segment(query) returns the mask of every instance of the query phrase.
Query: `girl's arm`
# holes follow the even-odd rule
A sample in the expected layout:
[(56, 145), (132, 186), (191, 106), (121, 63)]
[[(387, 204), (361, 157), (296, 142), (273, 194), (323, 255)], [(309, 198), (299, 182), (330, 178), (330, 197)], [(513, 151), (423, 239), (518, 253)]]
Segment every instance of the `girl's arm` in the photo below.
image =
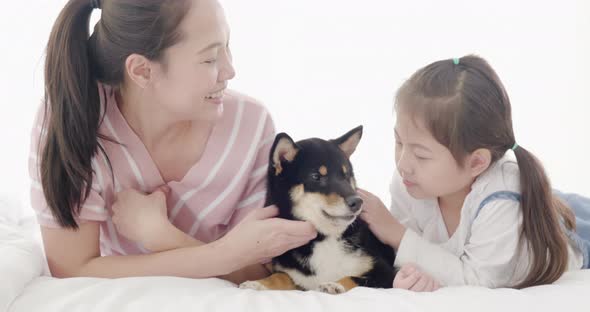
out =
[(363, 190), (358, 190), (364, 202), (361, 216), (368, 224), (373, 233), (384, 243), (397, 250), (395, 266), (400, 267), (414, 263), (418, 268), (431, 276), (443, 285), (474, 285), (490, 287), (504, 287), (517, 284), (526, 274), (525, 269), (518, 261), (522, 259), (527, 259), (526, 249), (519, 245), (521, 220), (522, 218), (519, 203), (511, 200), (499, 200), (486, 204), (481, 210), (475, 220), (461, 220), (471, 224), (469, 230), (471, 234), (459, 254), (451, 252), (444, 248), (423, 238), (421, 233), (411, 227), (402, 225), (387, 209), (377, 197)]
[(401, 267), (395, 276), (393, 283), (393, 288), (404, 289), (419, 292), (429, 292), (434, 291), (440, 288), (440, 283), (426, 273), (420, 271), (415, 265), (409, 264)]
[(453, 253), (423, 238), (411, 229), (406, 230), (397, 249), (395, 265), (399, 266), (414, 263), (422, 270), (428, 273), (444, 285), (473, 285), (489, 287), (507, 287), (517, 284), (526, 274), (523, 267), (519, 266), (518, 260), (527, 258), (526, 247), (519, 244), (521, 220), (520, 208), (518, 202), (507, 200), (499, 200), (485, 205), (471, 225), (471, 235), (459, 255)]

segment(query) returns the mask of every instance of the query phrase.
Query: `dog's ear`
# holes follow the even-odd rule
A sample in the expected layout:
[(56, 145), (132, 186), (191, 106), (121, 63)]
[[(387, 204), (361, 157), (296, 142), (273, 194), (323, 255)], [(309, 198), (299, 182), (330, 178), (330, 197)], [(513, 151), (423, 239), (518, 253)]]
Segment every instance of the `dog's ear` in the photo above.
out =
[(273, 145), (271, 149), (270, 158), (270, 165), (274, 170), (274, 175), (279, 175), (283, 169), (281, 164), (284, 162), (292, 162), (297, 154), (299, 150), (299, 148), (289, 135), (285, 133), (280, 133), (276, 135)]
[(342, 136), (331, 141), (337, 144), (347, 157), (351, 156), (355, 150), (362, 136), (363, 126), (361, 125), (351, 130)]

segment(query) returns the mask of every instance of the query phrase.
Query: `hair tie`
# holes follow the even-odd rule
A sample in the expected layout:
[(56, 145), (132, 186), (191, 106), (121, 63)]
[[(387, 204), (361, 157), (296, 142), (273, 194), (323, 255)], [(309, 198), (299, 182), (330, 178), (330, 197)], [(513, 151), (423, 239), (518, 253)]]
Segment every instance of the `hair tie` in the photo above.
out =
[(512, 146), (511, 150), (515, 151), (519, 146), (517, 143), (513, 143), (515, 144)]
[(92, 9), (101, 9), (101, 1), (99, 0), (90, 0)]
[(458, 65), (460, 60), (459, 58), (453, 58), (453, 63), (454, 65)]

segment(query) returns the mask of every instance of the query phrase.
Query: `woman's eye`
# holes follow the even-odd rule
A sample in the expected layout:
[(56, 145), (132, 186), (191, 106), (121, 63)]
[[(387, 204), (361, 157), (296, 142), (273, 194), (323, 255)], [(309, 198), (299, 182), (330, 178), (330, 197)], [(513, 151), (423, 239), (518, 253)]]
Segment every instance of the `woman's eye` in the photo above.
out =
[(210, 59), (212, 60), (208, 60), (203, 63), (209, 64), (212, 64), (216, 62), (216, 60), (214, 59)]

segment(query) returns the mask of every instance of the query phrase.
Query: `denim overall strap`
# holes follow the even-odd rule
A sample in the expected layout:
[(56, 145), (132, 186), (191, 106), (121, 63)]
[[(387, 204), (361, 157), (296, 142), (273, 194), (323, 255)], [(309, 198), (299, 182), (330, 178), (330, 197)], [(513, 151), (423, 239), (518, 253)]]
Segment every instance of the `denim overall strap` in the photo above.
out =
[(520, 202), (520, 194), (516, 193), (517, 192), (505, 191), (499, 191), (491, 194), (484, 199), (480, 204), (477, 209), (477, 210), (472, 219), (472, 222), (476, 219), (480, 212), (483, 207), (487, 204), (493, 201), (502, 199), (511, 200), (518, 202)]
[[(586, 198), (576, 194), (565, 194), (554, 189), (554, 194), (562, 199), (572, 210), (576, 217), (576, 232), (565, 229), (565, 233), (571, 242), (580, 250), (583, 255), (583, 268), (590, 268), (590, 198)], [(521, 197), (519, 193), (508, 191), (499, 191), (491, 194), (484, 199), (480, 204), (471, 222), (475, 220), (484, 206), (489, 203), (496, 200), (511, 200), (519, 202)]]

